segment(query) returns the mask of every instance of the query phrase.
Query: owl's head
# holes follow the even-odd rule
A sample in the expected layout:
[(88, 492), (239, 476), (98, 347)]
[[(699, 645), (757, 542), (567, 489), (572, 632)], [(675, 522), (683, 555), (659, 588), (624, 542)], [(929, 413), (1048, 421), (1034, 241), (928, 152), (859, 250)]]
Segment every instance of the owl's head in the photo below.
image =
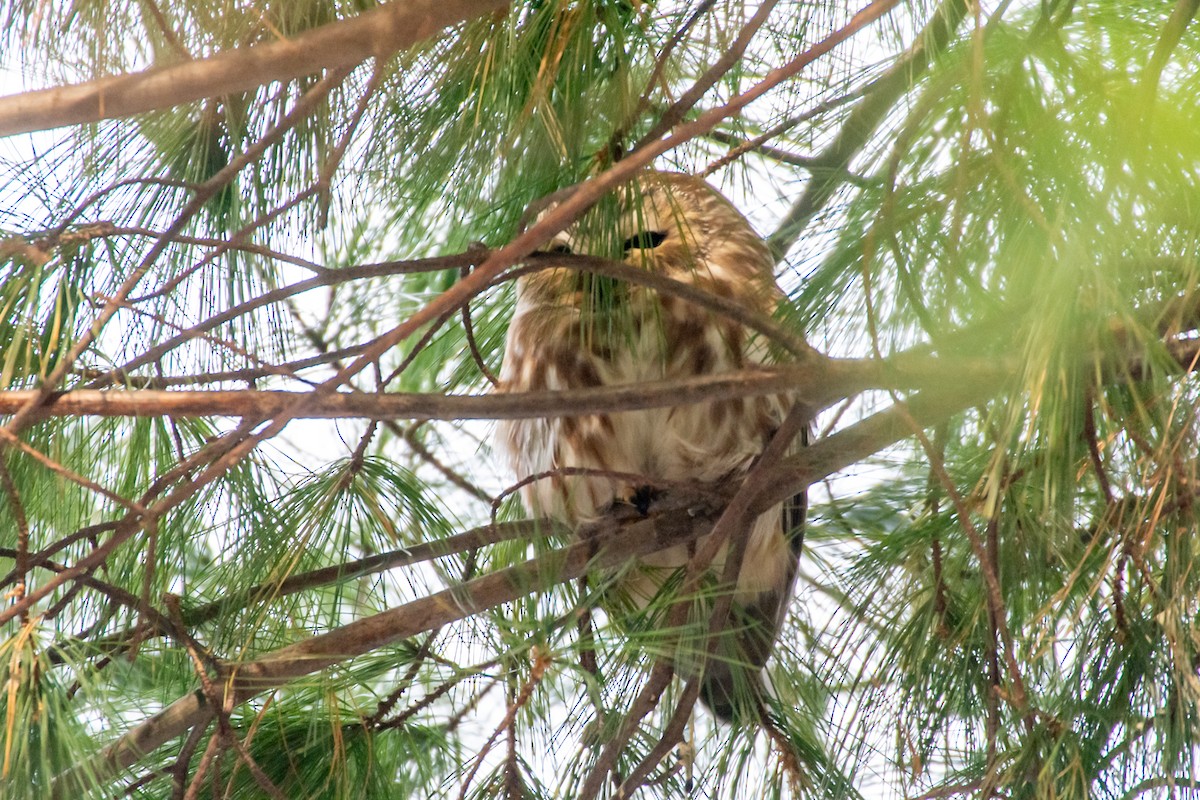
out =
[[(611, 259), (697, 286), (730, 299), (742, 298), (755, 308), (777, 295), (773, 274), (774, 262), (763, 241), (732, 204), (700, 178), (678, 173), (646, 172), (611, 192), (543, 247), (542, 253), (585, 255)], [(584, 316), (604, 318), (606, 324), (623, 325), (621, 315), (633, 309), (644, 309), (640, 313), (654, 313), (659, 300), (653, 291), (633, 286), (604, 274), (580, 269), (578, 264), (548, 265), (519, 279), (518, 294), (528, 304), (578, 309)], [(533, 210), (544, 215), (562, 198), (554, 194)]]
[(646, 172), (613, 191), (569, 227), (554, 237), (544, 248), (545, 252), (590, 255), (621, 260), (634, 266), (669, 272), (687, 268), (706, 261), (711, 255), (713, 244), (733, 238), (758, 239), (743, 216), (720, 194), (701, 179), (680, 173)]

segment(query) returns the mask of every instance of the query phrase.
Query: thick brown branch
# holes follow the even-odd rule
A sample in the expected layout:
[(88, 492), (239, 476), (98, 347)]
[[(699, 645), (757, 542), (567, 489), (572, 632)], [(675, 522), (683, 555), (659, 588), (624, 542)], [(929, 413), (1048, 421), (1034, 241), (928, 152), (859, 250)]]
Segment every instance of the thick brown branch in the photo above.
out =
[(289, 39), (238, 49), (206, 59), (95, 80), (86, 83), (0, 97), (0, 136), (123, 117), (211, 97), (248, 91), (275, 81), (284, 81), (325, 70), (352, 67), (372, 57), (386, 57), (430, 37), (449, 26), (506, 6), (505, 0), (408, 0), (387, 4), (354, 17), (322, 26)]
[[(573, 390), (473, 395), (338, 392), (332, 393), (244, 390), (186, 391), (146, 390), (79, 390), (51, 394), (36, 411), (35, 417), (80, 416), (125, 417), (234, 417), (256, 420), (270, 419), (287, 412), (290, 418), (443, 419), (516, 419), (622, 411), (716, 401), (784, 392), (813, 412), (851, 395), (871, 388), (908, 390), (955, 380), (992, 381), (1008, 373), (1003, 367), (980, 362), (942, 361), (933, 357), (901, 369), (890, 363), (871, 360), (840, 360), (814, 356), (809, 363), (670, 380)], [(37, 390), (0, 392), (0, 414), (10, 414), (38, 397)]]

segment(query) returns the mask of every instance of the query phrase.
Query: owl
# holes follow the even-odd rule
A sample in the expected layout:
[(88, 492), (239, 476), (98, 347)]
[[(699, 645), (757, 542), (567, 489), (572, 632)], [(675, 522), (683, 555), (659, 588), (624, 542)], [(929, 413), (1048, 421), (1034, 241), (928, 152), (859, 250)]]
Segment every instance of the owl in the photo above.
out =
[[(674, 296), (580, 270), (552, 265), (518, 279), (515, 311), (507, 335), (499, 390), (511, 392), (564, 390), (686, 378), (741, 370), (770, 362), (768, 342), (728, 316)], [(504, 421), (497, 428), (497, 443), (519, 480), (543, 476), (522, 486), (522, 500), (531, 512), (576, 526), (600, 517), (615, 504), (631, 503), (645, 512), (658, 487), (675, 482), (735, 481), (746, 473), (782, 421), (788, 403), (782, 396), (758, 396), (635, 411)], [(623, 187), (548, 244), (548, 253), (600, 255), (620, 259), (632, 267), (658, 273), (769, 316), (782, 299), (767, 246), (733, 205), (703, 180), (683, 174), (650, 171)], [(778, 635), (795, 577), (803, 532), (805, 502), (803, 495), (762, 515), (738, 535), (746, 537), (744, 556), (733, 592), (733, 608), (701, 677), (701, 699), (719, 718), (734, 719), (761, 708), (763, 667)], [(680, 546), (645, 557), (617, 581), (616, 595), (638, 609), (672, 586), (696, 547)], [(709, 568), (714, 575), (721, 575), (728, 543)], [(677, 656), (676, 669), (686, 675), (690, 668)]]

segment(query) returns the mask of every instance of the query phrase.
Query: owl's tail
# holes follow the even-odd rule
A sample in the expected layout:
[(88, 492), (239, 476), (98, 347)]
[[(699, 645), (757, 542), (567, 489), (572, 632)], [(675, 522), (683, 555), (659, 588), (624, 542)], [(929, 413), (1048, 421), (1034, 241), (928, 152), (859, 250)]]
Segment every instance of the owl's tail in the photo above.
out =
[(727, 626), (709, 656), (701, 682), (700, 699), (720, 719), (727, 722), (748, 722), (760, 719), (765, 690), (763, 669), (771, 653), (778, 631), (777, 627), (782, 605), (787, 599), (771, 591), (749, 606), (733, 605)]
[(781, 508), (782, 524), (788, 540), (791, 563), (786, 573), (786, 583), (760, 595), (750, 604), (733, 603), (727, 623), (707, 661), (700, 689), (700, 699), (719, 718), (728, 722), (758, 721), (762, 716), (766, 689), (763, 672), (782, 627), (791, 595), (802, 548), (807, 509), (807, 497), (803, 493), (795, 496)]

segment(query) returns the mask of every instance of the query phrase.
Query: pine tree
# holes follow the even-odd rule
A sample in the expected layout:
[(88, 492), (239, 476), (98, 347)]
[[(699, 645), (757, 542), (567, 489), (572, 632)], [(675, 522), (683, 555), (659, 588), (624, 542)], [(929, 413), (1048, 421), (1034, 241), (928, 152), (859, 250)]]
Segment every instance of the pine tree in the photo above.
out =
[[(12, 0), (3, 7), (0, 62), (19, 83), (0, 103), (0, 572), (0, 795), (13, 798), (710, 797), (1192, 797), (1200, 742), (1200, 543), (1196, 527), (1200, 253), (1200, 49), (1195, 2), (746, 2), (613, 0), (416, 0), (379, 5), (313, 0), (253, 4)], [(690, 496), (663, 499), (661, 514), (600, 520), (583, 536), (526, 515), (489, 444), (494, 419), (677, 401), (679, 385), (561, 397), (493, 394), (517, 274), (538, 267), (537, 249), (614, 186), (650, 166), (704, 175), (748, 215), (772, 247), (788, 303), (762, 327), (798, 355), (728, 386), (687, 391), (793, 392), (814, 423), (813, 445), (722, 493), (700, 514)], [(606, 581), (658, 535), (694, 537), (711, 529), (727, 502), (769, 504), (807, 487), (812, 500), (800, 581), (769, 670), (773, 696), (756, 724), (715, 722), (664, 658), (682, 634), (603, 607)], [(570, 187), (558, 212), (525, 227), (522, 213), (537, 199)], [(688, 531), (666, 529), (688, 508)]]

